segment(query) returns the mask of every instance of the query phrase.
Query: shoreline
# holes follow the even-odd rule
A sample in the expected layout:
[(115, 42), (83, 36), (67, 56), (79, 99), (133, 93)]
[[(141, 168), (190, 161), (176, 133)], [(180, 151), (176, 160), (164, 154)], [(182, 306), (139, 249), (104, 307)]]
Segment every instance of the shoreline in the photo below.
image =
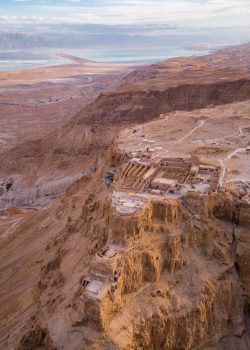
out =
[[(44, 53), (50, 54), (51, 60), (46, 60), (42, 55), (40, 59), (32, 59), (32, 54), (33, 50), (30, 50), (31, 55), (28, 59), (29, 50), (0, 50), (0, 54), (7, 52), (16, 52), (21, 51), (21, 53), (25, 53), (25, 57), (23, 60), (22, 56), (14, 56), (3, 60), (2, 69), (0, 65), (0, 74), (17, 72), (25, 70), (25, 71), (35, 69), (43, 69), (74, 64), (79, 64), (92, 63), (106, 65), (110, 64), (117, 65), (133, 66), (137, 65), (138, 66), (147, 65), (170, 59), (179, 57), (202, 56), (209, 54), (210, 50), (199, 48), (201, 49), (181, 48), (171, 48), (167, 49), (159, 48), (159, 50), (148, 48), (141, 49), (131, 48), (126, 49), (126, 52), (134, 51), (133, 55), (126, 55), (125, 50), (121, 49), (120, 50), (123, 55), (114, 56), (109, 54), (112, 49), (103, 48), (104, 53), (103, 55), (97, 54), (92, 54), (92, 58), (84, 58), (89, 56), (89, 50), (82, 49), (69, 51), (61, 49), (52, 50), (52, 52), (46, 52), (49, 50), (44, 49)], [(38, 53), (34, 50), (37, 58)], [(92, 50), (95, 52), (96, 48)]]
[(10, 87), (16, 85), (32, 84), (39, 83), (52, 80), (61, 79), (68, 79), (76, 76), (83, 75), (92, 75), (110, 73), (110, 74), (123, 71), (131, 70), (142, 65), (134, 64), (121, 63), (105, 62), (96, 62), (83, 59), (72, 56), (69, 63), (47, 66), (32, 68), (28, 68), (13, 70), (0, 71), (0, 88), (6, 87)]

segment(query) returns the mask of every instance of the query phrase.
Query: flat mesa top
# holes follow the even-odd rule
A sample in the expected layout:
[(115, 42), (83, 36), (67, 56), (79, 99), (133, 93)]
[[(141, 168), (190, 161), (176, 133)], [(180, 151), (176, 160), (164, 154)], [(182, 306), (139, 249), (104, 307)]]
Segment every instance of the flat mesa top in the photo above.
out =
[(206, 163), (213, 165), (221, 166), (223, 173), (223, 183), (227, 183), (235, 181), (250, 181), (250, 163), (249, 159), (250, 155), (249, 147), (250, 143), (250, 101), (242, 102), (198, 110), (190, 112), (180, 111), (164, 115), (153, 121), (125, 129), (120, 132), (118, 140), (118, 148), (127, 153), (133, 154), (134, 158), (138, 158), (138, 154), (148, 154), (151, 159), (170, 157), (176, 158), (181, 157), (189, 157), (193, 155), (197, 156)]
[[(249, 149), (250, 139), (250, 101), (243, 102), (189, 112), (179, 111), (165, 115), (153, 121), (136, 126), (130, 127), (121, 131), (118, 138), (118, 148), (125, 153), (128, 160), (124, 162), (118, 176), (115, 180), (112, 201), (113, 206), (119, 214), (126, 215), (134, 214), (140, 211), (149, 200), (160, 200), (177, 199), (189, 192), (197, 192), (201, 195), (225, 186), (231, 186), (239, 182), (241, 187), (250, 189), (250, 153)], [(244, 198), (248, 200), (247, 193)], [(154, 148), (149, 147), (153, 144)]]

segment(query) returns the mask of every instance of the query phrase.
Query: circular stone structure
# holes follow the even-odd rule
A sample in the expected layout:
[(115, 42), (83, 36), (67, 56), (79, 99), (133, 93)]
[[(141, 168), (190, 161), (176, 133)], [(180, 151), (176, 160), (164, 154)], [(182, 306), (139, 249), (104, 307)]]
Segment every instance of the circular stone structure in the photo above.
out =
[(99, 257), (102, 258), (106, 258), (110, 259), (116, 256), (117, 254), (117, 248), (113, 246), (109, 246), (111, 247), (106, 247), (101, 250), (98, 254)]

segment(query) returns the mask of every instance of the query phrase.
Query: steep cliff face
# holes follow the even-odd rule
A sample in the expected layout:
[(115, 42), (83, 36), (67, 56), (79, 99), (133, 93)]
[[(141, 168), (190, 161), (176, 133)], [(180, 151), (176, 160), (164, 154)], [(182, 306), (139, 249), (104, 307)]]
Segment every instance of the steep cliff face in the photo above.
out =
[[(230, 195), (226, 198), (223, 192), (213, 193), (203, 196), (192, 193), (186, 197), (184, 207), (182, 200), (152, 201), (137, 215), (129, 216), (118, 215), (111, 205), (110, 191), (100, 182), (102, 170), (73, 184), (66, 193), (51, 210), (55, 223), (51, 226), (46, 226), (51, 235), (45, 246), (45, 254), (37, 266), (41, 265), (41, 272), (36, 285), (28, 287), (35, 297), (36, 308), (25, 317), (21, 326), (17, 319), (14, 323), (17, 331), (9, 336), (7, 348), (33, 349), (35, 345), (47, 349), (112, 349), (116, 350), (147, 349), (223, 349), (223, 342), (228, 341), (226, 349), (247, 349), (247, 318), (249, 307), (249, 280), (247, 263), (249, 256), (247, 243), (250, 230), (239, 222), (237, 228), (233, 219), (238, 202)], [(118, 278), (115, 285), (99, 300), (87, 297), (82, 282), (84, 277), (93, 269), (97, 272), (102, 263), (94, 264), (96, 253), (103, 248), (114, 244), (120, 249), (116, 267)], [(44, 218), (34, 212), (34, 220), (37, 225), (45, 225)], [(197, 214), (193, 218), (186, 209), (187, 206)]]
[(241, 225), (246, 227), (250, 227), (250, 219), (249, 204), (245, 203), (241, 203), (239, 206), (239, 222)]
[[(246, 283), (238, 271), (235, 252), (234, 223), (226, 218), (232, 218), (235, 205), (233, 198), (226, 200), (222, 193), (203, 196), (192, 194), (185, 200), (192, 209), (197, 212), (197, 216), (192, 219), (188, 218), (181, 204), (174, 201), (166, 203), (154, 202), (148, 205), (139, 215), (132, 218), (121, 217), (113, 213), (109, 213), (108, 229), (111, 233), (112, 241), (122, 244), (127, 243), (128, 247), (124, 249), (122, 261), (120, 263), (120, 275), (117, 289), (114, 294), (107, 296), (97, 307), (103, 320), (102, 325), (114, 343), (113, 349), (184, 349), (212, 347), (218, 344), (220, 340), (230, 335), (234, 337), (234, 345), (247, 349), (246, 330), (247, 326), (245, 322), (247, 300), (239, 282)], [(220, 219), (216, 219), (214, 215), (220, 207)], [(116, 309), (110, 308), (111, 304), (116, 305)], [(95, 342), (91, 339), (90, 343), (94, 347)], [(246, 256), (242, 256), (242, 260), (246, 262)], [(102, 348), (108, 348), (107, 342)], [(92, 326), (99, 324), (94, 322)]]
[[(210, 214), (221, 199), (213, 196), (201, 199), (189, 198), (189, 204), (194, 207), (199, 206), (204, 216), (192, 220), (179, 218), (175, 222), (177, 207), (172, 204), (167, 211), (163, 211), (161, 206), (156, 204), (148, 207), (142, 215), (144, 224), (139, 231), (138, 240), (128, 257), (125, 266), (125, 276), (128, 286), (123, 292), (126, 296), (126, 304), (112, 320), (110, 326), (109, 334), (114, 340), (116, 349), (180, 349), (202, 348), (215, 345), (221, 339), (229, 334), (233, 334), (241, 339), (246, 329), (244, 311), (244, 304), (246, 300), (240, 286), (238, 271), (234, 264), (235, 258), (233, 231), (233, 225), (214, 218), (213, 214), (204, 215), (208, 205)], [(147, 243), (150, 247), (150, 254), (147, 250)], [(139, 249), (134, 248), (139, 244)], [(224, 215), (228, 215), (226, 209)]]
[(203, 108), (210, 105), (217, 105), (247, 100), (250, 94), (250, 83), (248, 79), (242, 79), (233, 81), (218, 81), (211, 83), (204, 84), (199, 81), (192, 84), (178, 85), (153, 89), (144, 89), (142, 84), (141, 90), (129, 90), (123, 89), (113, 92), (101, 93), (97, 99), (85, 109), (81, 112), (78, 118), (78, 123), (80, 124), (87, 120), (90, 124), (98, 125), (101, 121), (106, 124), (114, 123), (118, 124), (122, 124), (130, 122), (144, 122), (152, 119), (163, 113), (167, 113), (176, 110), (189, 110)]
[(249, 227), (239, 227), (235, 232), (236, 242), (236, 264), (239, 274), (242, 286), (243, 289), (246, 296), (246, 311), (249, 315), (250, 295), (250, 275), (249, 266), (250, 260), (249, 256), (250, 252), (250, 238)]

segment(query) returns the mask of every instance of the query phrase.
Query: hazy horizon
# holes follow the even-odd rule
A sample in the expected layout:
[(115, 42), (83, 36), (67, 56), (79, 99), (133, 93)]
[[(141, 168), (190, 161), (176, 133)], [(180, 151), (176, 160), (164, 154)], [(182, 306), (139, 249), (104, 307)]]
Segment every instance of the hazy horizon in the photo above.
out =
[[(79, 0), (2, 0), (0, 4), (0, 49), (2, 53), (0, 57), (0, 69), (6, 64), (6, 60), (24, 60), (28, 54), (34, 61), (33, 67), (38, 63), (39, 58), (34, 50), (42, 48), (50, 51), (48, 60), (49, 64), (60, 63), (53, 50), (58, 49), (66, 53), (76, 49), (81, 50), (80, 57), (86, 52), (85, 58), (102, 61), (106, 61), (109, 56), (111, 61), (152, 62), (170, 57), (196, 54), (201, 55), (228, 46), (244, 44), (250, 42), (250, 1), (246, 0), (233, 1), (229, 0), (159, 0), (155, 1), (143, 0), (128, 1), (120, 0), (95, 0), (91, 1)], [(5, 50), (15, 50), (17, 54), (8, 56), (4, 55)], [(47, 53), (41, 49), (41, 56), (45, 57)], [(17, 64), (10, 62), (10, 68)], [(29, 66), (26, 59), (24, 66)], [(132, 50), (136, 51), (131, 55)]]

